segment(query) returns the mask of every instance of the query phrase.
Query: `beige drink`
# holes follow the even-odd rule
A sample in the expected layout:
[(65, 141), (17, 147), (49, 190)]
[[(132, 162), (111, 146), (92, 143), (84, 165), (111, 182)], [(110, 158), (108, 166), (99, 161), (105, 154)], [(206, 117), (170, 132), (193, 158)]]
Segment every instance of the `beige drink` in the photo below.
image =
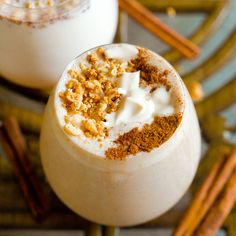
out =
[(43, 166), (47, 177), (52, 187), (60, 199), (75, 212), (88, 219), (103, 224), (124, 226), (142, 223), (160, 215), (166, 211), (178, 201), (188, 188), (194, 176), (200, 155), (200, 136), (198, 123), (193, 105), (187, 90), (176, 71), (161, 57), (151, 51), (126, 44), (115, 44), (92, 50), (76, 58), (72, 63), (68, 65), (56, 87), (51, 95), (46, 110), (41, 135), (40, 147)]
[(116, 30), (118, 14), (118, 7), (117, 0), (1, 0), (0, 5), (0, 75), (9, 80), (17, 84), (28, 87), (39, 89), (51, 89), (56, 83), (61, 73), (70, 60), (85, 51), (93, 47), (103, 44), (112, 43)]

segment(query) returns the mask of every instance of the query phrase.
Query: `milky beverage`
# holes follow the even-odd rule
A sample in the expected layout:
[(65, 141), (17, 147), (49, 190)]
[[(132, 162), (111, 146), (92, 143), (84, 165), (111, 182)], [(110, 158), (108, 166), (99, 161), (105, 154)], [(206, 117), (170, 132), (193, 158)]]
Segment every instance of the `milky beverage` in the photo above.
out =
[(41, 89), (51, 88), (57, 81), (61, 72), (70, 60), (82, 52), (98, 45), (112, 42), (116, 30), (118, 10), (117, 0), (21, 0), (5, 0), (0, 3), (0, 75), (13, 82), (24, 86)]
[(125, 226), (145, 222), (164, 213), (180, 199), (189, 186), (194, 176), (198, 164), (200, 153), (200, 137), (198, 123), (193, 105), (187, 90), (176, 71), (161, 57), (147, 49), (125, 44), (115, 44), (93, 49), (81, 55), (68, 65), (51, 95), (46, 109), (41, 133), (40, 146), (43, 167), (50, 184), (58, 196), (67, 206), (80, 215), (88, 219), (101, 224)]

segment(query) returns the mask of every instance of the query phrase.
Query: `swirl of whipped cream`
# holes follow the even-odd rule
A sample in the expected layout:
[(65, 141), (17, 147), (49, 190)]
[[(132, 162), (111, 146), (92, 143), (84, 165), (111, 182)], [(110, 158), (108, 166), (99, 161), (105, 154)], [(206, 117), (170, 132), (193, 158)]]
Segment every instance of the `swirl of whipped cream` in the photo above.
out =
[[(124, 72), (118, 82), (119, 87), (118, 92), (123, 95), (121, 102), (121, 105), (118, 111), (115, 113), (107, 115), (107, 123), (109, 127), (117, 125), (131, 123), (136, 122), (144, 123), (152, 121), (155, 116), (163, 116), (172, 115), (175, 111), (173, 106), (171, 103), (171, 95), (169, 90), (168, 92), (164, 86), (159, 87), (152, 93), (150, 93), (150, 88), (146, 88), (144, 89), (139, 87), (140, 79), (140, 70), (135, 72)], [(137, 56), (138, 52), (137, 48), (130, 45), (121, 45), (123, 46), (110, 48), (105, 51), (107, 57), (109, 58), (118, 59), (123, 61), (127, 61)]]
[(171, 115), (174, 113), (174, 109), (171, 104), (170, 93), (166, 89), (166, 88), (162, 86), (157, 88), (151, 95), (149, 89), (143, 89), (139, 87), (140, 75), (140, 71), (135, 72), (131, 73), (124, 72), (119, 82), (119, 87), (118, 91), (123, 94), (123, 98), (121, 102), (121, 107), (117, 112), (115, 118), (115, 124), (117, 125), (122, 123), (137, 122), (144, 122), (149, 120), (155, 116), (160, 116)]

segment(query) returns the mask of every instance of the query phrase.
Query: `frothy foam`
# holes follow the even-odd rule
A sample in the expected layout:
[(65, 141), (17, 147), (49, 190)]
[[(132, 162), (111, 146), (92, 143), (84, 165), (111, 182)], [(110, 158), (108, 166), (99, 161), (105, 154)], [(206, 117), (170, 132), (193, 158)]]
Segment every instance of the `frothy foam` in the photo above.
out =
[(124, 44), (123, 45), (115, 47), (108, 48), (105, 50), (105, 54), (107, 58), (117, 59), (123, 61), (128, 61), (132, 59), (137, 56), (138, 52), (138, 49), (132, 45)]

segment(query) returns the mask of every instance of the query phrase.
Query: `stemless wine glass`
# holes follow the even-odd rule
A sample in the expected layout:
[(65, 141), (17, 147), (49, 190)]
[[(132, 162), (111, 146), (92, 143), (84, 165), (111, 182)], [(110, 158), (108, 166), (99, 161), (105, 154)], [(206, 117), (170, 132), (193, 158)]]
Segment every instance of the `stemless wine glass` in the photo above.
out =
[[(73, 63), (68, 65), (57, 85), (51, 94), (49, 101), (46, 108), (41, 133), (40, 144), (41, 156), (43, 167), (49, 182), (56, 194), (67, 206), (80, 215), (95, 222), (107, 225), (125, 226), (137, 224), (150, 220), (162, 214), (172, 207), (183, 196), (193, 179), (199, 161), (200, 153), (200, 135), (198, 122), (193, 104), (188, 92), (179, 75), (166, 60), (154, 53), (152, 53), (155, 59), (152, 63), (154, 65), (162, 61), (165, 67), (171, 71), (170, 78), (175, 84), (179, 94), (183, 102), (183, 118), (173, 135), (164, 143), (158, 148), (153, 149), (150, 153), (143, 152), (138, 154), (123, 161), (115, 160), (108, 160), (87, 150), (81, 145), (76, 144), (69, 135), (64, 132), (64, 109), (61, 104), (59, 96), (60, 91), (64, 88), (66, 75), (68, 70)], [(88, 52), (76, 58), (74, 62), (78, 63)], [(106, 45), (105, 49), (116, 45)]]
[(0, 75), (17, 84), (28, 87), (40, 89), (47, 89), (52, 87), (56, 82), (67, 63), (73, 58), (84, 51), (101, 44), (111, 43), (113, 39), (116, 29), (118, 16), (118, 7), (117, 0), (72, 0), (56, 1), (58, 5), (46, 7), (29, 9), (14, 4), (15, 0), (10, 0), (5, 3), (0, 2)]

